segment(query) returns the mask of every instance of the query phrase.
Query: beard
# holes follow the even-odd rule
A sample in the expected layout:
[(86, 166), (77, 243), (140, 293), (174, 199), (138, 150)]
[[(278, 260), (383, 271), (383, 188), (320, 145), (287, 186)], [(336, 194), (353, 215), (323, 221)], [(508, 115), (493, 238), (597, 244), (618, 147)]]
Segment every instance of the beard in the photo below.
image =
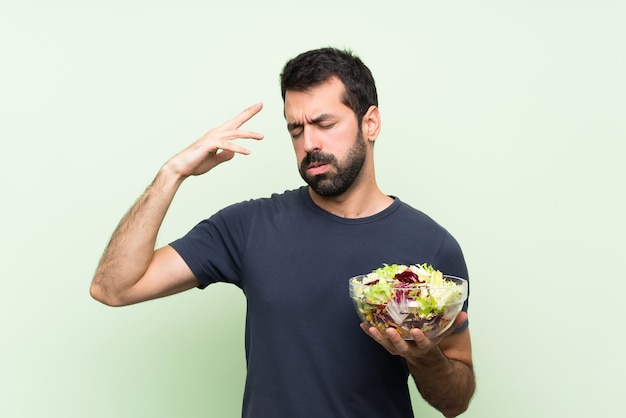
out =
[[(307, 154), (300, 164), (299, 171), (302, 178), (316, 193), (322, 196), (331, 197), (339, 196), (350, 188), (361, 171), (366, 157), (367, 148), (360, 128), (354, 144), (350, 149), (344, 162), (339, 163), (334, 155), (315, 151)], [(306, 171), (310, 164), (329, 164), (332, 168), (323, 173), (316, 175), (307, 175)]]

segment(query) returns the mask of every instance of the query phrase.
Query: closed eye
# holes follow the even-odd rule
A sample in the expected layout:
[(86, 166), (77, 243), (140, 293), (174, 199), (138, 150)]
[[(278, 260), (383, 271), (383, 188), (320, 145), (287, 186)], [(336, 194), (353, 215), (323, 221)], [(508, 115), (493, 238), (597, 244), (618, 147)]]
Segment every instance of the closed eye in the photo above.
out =
[[(315, 125), (321, 129), (328, 130), (333, 128), (336, 124), (336, 118), (329, 114), (322, 114), (308, 121), (308, 124)], [(287, 124), (288, 131), (290, 132), (292, 139), (296, 139), (301, 136), (304, 131), (304, 124), (297, 122), (292, 122)]]
[(293, 129), (295, 130), (290, 130), (290, 132), (292, 139), (297, 139), (303, 133), (303, 129)]

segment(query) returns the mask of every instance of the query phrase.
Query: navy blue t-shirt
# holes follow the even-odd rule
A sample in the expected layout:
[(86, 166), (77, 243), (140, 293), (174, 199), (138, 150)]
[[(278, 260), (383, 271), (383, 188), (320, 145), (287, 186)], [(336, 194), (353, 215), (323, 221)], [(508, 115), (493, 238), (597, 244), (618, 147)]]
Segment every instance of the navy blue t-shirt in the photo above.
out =
[(355, 219), (342, 218), (324, 211), (313, 202), (306, 187), (265, 198), (247, 201), (227, 207), (196, 226), (186, 236), (170, 244), (183, 258), (204, 287), (215, 282), (233, 283), (244, 291), (247, 302), (245, 341), (247, 374), (243, 404), (243, 417), (260, 418), (335, 417), (407, 418), (413, 416), (408, 387), (409, 372), (405, 361), (400, 356), (394, 356), (360, 330), (360, 321), (348, 293), (349, 277), (369, 272), (385, 263), (410, 264), (427, 263), (449, 275), (468, 278), (464, 257), (456, 240), (443, 228), (426, 215), (396, 199), (388, 208), (370, 217)]

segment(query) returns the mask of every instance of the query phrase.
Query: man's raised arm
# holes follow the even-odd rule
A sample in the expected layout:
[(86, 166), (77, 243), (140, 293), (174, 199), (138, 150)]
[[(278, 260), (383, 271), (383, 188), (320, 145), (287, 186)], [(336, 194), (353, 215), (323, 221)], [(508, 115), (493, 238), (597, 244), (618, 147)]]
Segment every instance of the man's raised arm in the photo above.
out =
[(248, 155), (251, 151), (232, 142), (237, 138), (262, 139), (264, 135), (254, 132), (240, 129), (241, 125), (263, 109), (260, 103), (248, 108), (231, 120), (205, 134), (192, 144), (167, 162), (160, 170), (152, 183), (134, 205), (122, 219), (114, 232), (96, 270), (90, 289), (92, 297), (105, 304), (113, 306), (123, 306), (180, 292), (197, 286), (198, 282), (187, 265), (173, 248), (166, 246), (155, 251), (155, 246), (157, 235), (169, 207), (179, 187), (188, 176), (205, 174), (220, 163), (230, 160), (236, 153)]

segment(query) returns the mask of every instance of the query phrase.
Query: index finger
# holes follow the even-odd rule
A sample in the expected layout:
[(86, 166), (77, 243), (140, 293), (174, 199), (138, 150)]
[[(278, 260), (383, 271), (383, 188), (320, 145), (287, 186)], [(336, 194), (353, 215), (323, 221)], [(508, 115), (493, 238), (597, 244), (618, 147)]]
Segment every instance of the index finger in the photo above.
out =
[(263, 103), (260, 102), (251, 106), (250, 106), (243, 111), (235, 117), (223, 125), (226, 128), (238, 128), (253, 117), (255, 115), (263, 108)]

